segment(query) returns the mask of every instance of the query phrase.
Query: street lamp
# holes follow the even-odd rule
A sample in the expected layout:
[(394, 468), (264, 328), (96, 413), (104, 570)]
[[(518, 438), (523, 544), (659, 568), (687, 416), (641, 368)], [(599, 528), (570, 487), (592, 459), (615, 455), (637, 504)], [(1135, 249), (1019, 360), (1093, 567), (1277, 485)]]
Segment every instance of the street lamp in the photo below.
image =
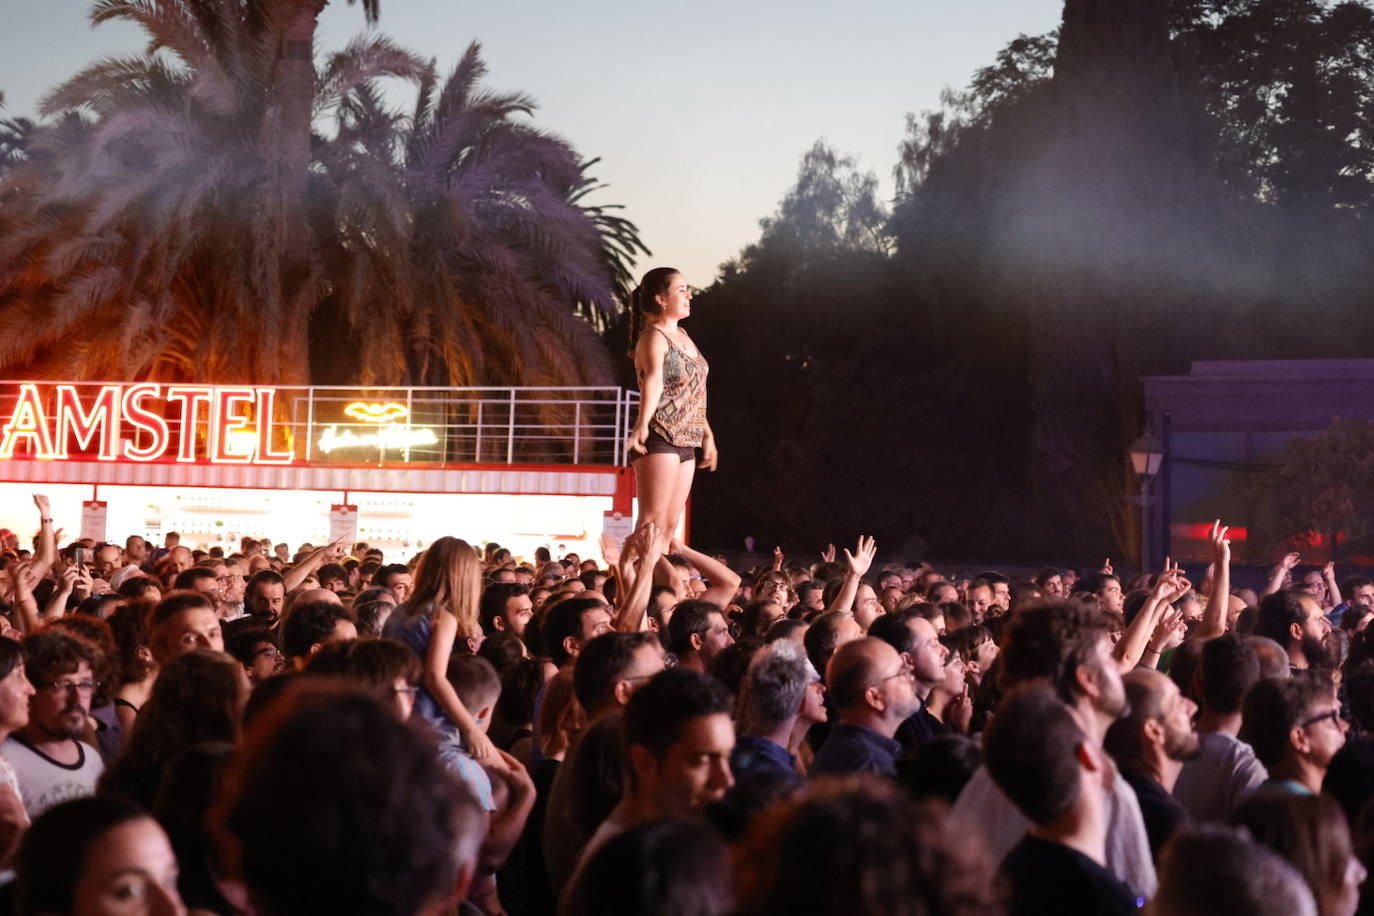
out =
[(1136, 440), (1132, 445), (1130, 449), (1131, 460), (1136, 474), (1142, 478), (1152, 478), (1157, 475), (1164, 455), (1163, 447), (1151, 434), (1147, 433)]
[(1141, 493), (1139, 499), (1141, 507), (1141, 570), (1152, 569), (1153, 563), (1150, 534), (1151, 530), (1150, 518), (1151, 506), (1153, 501), (1152, 484), (1159, 471), (1164, 455), (1163, 446), (1148, 432), (1135, 441), (1130, 448), (1130, 454), (1134, 471), (1141, 481)]

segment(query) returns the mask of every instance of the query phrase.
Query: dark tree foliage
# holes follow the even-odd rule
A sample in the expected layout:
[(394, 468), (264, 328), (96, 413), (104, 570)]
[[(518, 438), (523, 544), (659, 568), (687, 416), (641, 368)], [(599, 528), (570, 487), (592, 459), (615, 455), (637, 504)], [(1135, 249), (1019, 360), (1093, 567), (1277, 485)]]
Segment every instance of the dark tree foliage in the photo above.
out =
[(1191, 359), (1365, 355), (1374, 321), (1366, 304), (1374, 279), (1367, 211), (1371, 193), (1374, 16), (1366, 4), (1299, 0), (1068, 0), (1058, 33), (1014, 39), (964, 92), (946, 92), (942, 111), (909, 118), (896, 172), (898, 192), (884, 236), (857, 245), (841, 208), (825, 209), (808, 189), (842, 187), (855, 180), (838, 157), (807, 156), (797, 186), (761, 235), (700, 299), (693, 330), (712, 359), (712, 415), (724, 456), (719, 474), (698, 484), (697, 535), (724, 544), (748, 533), (801, 547), (862, 530), (915, 554), (923, 541), (936, 553), (1075, 557), (1125, 552), (1132, 529), (1126, 449), (1141, 428), (1140, 375), (1186, 371)]

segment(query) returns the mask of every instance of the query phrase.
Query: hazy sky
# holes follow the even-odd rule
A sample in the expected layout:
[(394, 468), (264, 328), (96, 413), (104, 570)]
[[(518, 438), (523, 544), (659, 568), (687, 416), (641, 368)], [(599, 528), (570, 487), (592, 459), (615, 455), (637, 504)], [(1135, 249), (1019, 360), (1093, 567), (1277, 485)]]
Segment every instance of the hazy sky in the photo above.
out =
[[(1063, 0), (851, 0), (844, 4), (814, 0), (706, 0), (671, 4), (655, 0), (597, 0), (593, 3), (516, 0), (487, 4), (466, 0), (382, 0), (380, 28), (405, 46), (449, 68), (474, 38), (482, 43), (492, 89), (525, 91), (540, 103), (535, 122), (568, 138), (585, 157), (602, 156), (594, 174), (611, 186), (596, 200), (624, 203), (658, 261), (682, 268), (695, 285), (707, 286), (721, 263), (758, 236), (758, 219), (771, 213), (794, 180), (801, 155), (821, 136), (877, 174), (889, 194), (896, 147), (904, 133), (904, 113), (936, 108), (942, 87), (963, 85), (1019, 32), (1037, 34), (1057, 27)], [(0, 84), (8, 115), (32, 115), (43, 92), (100, 56), (138, 51), (141, 32), (124, 24), (88, 25), (89, 0), (0, 0), (6, 30), (0, 38)], [(333, 50), (365, 26), (361, 8), (333, 0), (323, 17), (318, 50)]]

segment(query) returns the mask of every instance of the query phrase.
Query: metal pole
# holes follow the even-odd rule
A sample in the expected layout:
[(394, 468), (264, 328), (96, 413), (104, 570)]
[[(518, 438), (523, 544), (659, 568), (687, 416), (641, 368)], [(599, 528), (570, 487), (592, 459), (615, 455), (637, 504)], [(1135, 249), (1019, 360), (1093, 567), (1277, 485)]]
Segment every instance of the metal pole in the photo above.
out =
[(511, 388), (509, 398), (509, 415), (507, 464), (513, 464), (513, 454), (515, 434), (516, 406), (516, 393), (514, 388)]
[(580, 415), (581, 403), (579, 400), (575, 405), (573, 463), (578, 465), (580, 456)]

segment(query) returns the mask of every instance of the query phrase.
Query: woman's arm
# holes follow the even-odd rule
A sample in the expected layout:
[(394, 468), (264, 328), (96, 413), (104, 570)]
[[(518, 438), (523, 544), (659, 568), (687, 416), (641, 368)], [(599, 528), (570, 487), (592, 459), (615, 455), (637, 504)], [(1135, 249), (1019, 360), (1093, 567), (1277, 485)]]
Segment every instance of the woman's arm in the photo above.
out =
[(644, 452), (644, 440), (648, 437), (650, 420), (657, 408), (663, 393), (663, 364), (667, 349), (667, 342), (662, 334), (656, 332), (643, 334), (636, 347), (635, 364), (640, 380), (640, 396), (639, 415), (626, 442), (626, 452)]
[(457, 725), (471, 755), (476, 759), (489, 761), (496, 758), (496, 748), (476, 723), (461, 701), (446, 675), (454, 641), (458, 634), (458, 619), (449, 612), (436, 608), (434, 612), (430, 640), (426, 656), (423, 680), (426, 688), (445, 714)]

